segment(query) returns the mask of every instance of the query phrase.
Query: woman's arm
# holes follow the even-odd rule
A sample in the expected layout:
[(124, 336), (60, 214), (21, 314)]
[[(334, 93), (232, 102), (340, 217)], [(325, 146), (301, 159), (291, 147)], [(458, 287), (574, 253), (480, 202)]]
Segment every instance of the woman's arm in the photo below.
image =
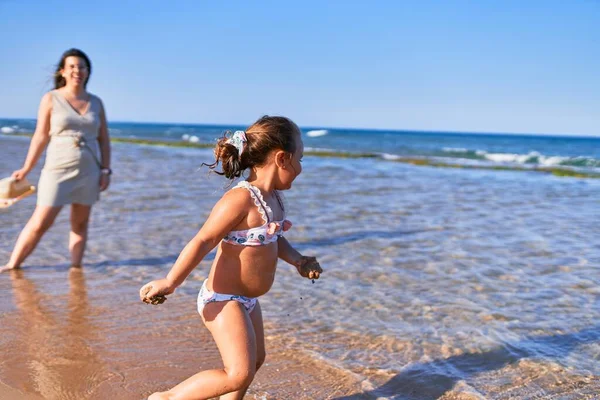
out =
[(247, 216), (249, 208), (253, 205), (246, 191), (238, 190), (228, 192), (217, 202), (207, 220), (193, 239), (185, 246), (166, 278), (150, 282), (140, 289), (140, 296), (143, 302), (150, 303), (153, 296), (171, 294), (187, 277), (209, 252), (217, 246), (224, 236), (238, 225)]
[[(111, 156), (110, 141), (108, 129), (105, 109), (103, 104), (100, 100), (101, 107), (100, 108), (100, 126), (98, 138), (99, 147), (100, 147), (101, 164), (101, 168), (110, 170), (111, 160)], [(100, 190), (103, 191), (107, 188), (110, 182), (110, 175), (103, 173), (101, 176), (100, 186)]]
[(25, 161), (21, 169), (13, 172), (12, 176), (18, 180), (25, 178), (28, 174), (35, 166), (40, 157), (47, 145), (50, 139), (49, 133), (50, 129), (50, 119), (52, 108), (52, 98), (50, 93), (46, 93), (42, 98), (39, 108), (36, 126)]

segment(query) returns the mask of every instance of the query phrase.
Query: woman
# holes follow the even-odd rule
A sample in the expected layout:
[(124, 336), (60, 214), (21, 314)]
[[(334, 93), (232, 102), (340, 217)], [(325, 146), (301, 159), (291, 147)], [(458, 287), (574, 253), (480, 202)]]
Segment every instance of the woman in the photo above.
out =
[(69, 243), (72, 267), (81, 267), (87, 236), (89, 218), (92, 206), (99, 198), (99, 193), (108, 187), (111, 173), (110, 164), (110, 146), (104, 106), (99, 98), (86, 91), (86, 87), (91, 73), (91, 63), (86, 54), (76, 49), (70, 49), (62, 55), (54, 75), (55, 89), (45, 94), (42, 99), (39, 109), (36, 129), (23, 167), (12, 174), (15, 179), (19, 180), (25, 177), (33, 169), (44, 149), (48, 146), (45, 164), (39, 179), (37, 205), (32, 216), (19, 236), (9, 261), (0, 271), (19, 268), (21, 264), (32, 252), (43, 235), (50, 227), (63, 206), (71, 203), (71, 229)]

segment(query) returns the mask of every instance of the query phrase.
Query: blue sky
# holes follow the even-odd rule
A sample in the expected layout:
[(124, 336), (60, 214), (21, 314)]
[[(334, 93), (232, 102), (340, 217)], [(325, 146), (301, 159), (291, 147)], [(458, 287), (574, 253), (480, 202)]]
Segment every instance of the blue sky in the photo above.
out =
[(0, 117), (13, 118), (35, 117), (41, 95), (50, 88), (53, 66), (63, 51), (71, 47), (81, 48), (91, 57), (94, 70), (88, 89), (103, 98), (110, 120), (127, 121), (246, 124), (263, 114), (287, 115), (303, 126), (530, 133), (600, 135), (600, 0), (551, 1), (305, 1), (292, 3), (283, 1), (119, 1), (85, 2), (0, 0), (0, 88)]

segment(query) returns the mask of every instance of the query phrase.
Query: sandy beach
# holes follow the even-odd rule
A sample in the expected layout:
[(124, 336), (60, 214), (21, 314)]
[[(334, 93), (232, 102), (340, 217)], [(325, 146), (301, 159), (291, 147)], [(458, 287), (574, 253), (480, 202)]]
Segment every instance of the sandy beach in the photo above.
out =
[[(2, 351), (0, 399), (141, 399), (153, 392), (176, 384), (185, 377), (192, 375), (202, 369), (218, 366), (221, 362), (215, 345), (195, 312), (193, 298), (187, 295), (174, 296), (168, 301), (169, 307), (145, 307), (135, 299), (136, 281), (103, 275), (90, 265), (87, 271), (68, 270), (65, 265), (11, 272), (2, 277), (1, 290), (12, 297), (11, 304), (3, 300), (0, 319), (3, 335), (1, 346)], [(279, 342), (264, 368), (246, 398), (273, 398), (264, 396), (276, 388), (277, 398), (295, 398), (314, 399), (349, 393), (351, 388), (360, 389), (359, 385), (352, 376), (306, 363), (298, 353), (301, 343), (284, 346)]]

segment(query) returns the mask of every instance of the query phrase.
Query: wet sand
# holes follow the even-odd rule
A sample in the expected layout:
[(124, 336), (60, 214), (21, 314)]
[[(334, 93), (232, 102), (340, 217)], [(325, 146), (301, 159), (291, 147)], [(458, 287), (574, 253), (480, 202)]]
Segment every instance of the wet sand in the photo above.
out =
[[(0, 399), (141, 399), (155, 391), (167, 388), (203, 369), (218, 367), (221, 363), (216, 347), (195, 311), (193, 295), (175, 294), (167, 302), (170, 307), (146, 305), (136, 300), (137, 282), (106, 277), (92, 268), (85, 270), (70, 270), (65, 266), (32, 268), (6, 273), (0, 277), (0, 292), (4, 294), (0, 306), (0, 324), (2, 328), (0, 351), (3, 356), (0, 365)], [(352, 376), (306, 362), (297, 353), (300, 342), (269, 353), (266, 365), (259, 372), (246, 398), (282, 398), (315, 399), (347, 394), (361, 388)], [(271, 347), (267, 328), (267, 349)], [(269, 391), (278, 393), (276, 397), (268, 396)]]

